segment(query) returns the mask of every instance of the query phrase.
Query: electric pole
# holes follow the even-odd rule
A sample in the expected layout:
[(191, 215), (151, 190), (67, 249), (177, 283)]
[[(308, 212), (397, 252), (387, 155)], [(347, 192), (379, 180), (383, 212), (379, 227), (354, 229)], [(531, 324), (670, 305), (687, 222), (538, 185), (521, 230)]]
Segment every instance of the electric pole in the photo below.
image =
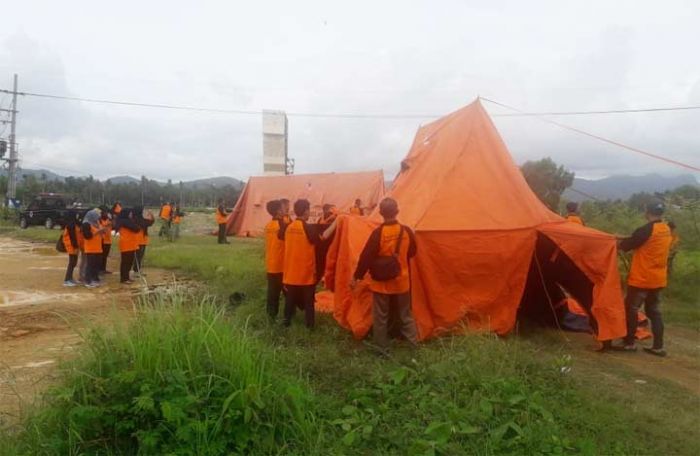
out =
[(14, 74), (14, 79), (12, 97), (12, 103), (10, 109), (4, 111), (9, 111), (11, 115), (10, 122), (10, 134), (8, 139), (10, 156), (8, 160), (8, 183), (7, 194), (8, 202), (16, 197), (16, 175), (18, 159), (18, 154), (16, 140), (16, 122), (17, 106), (18, 84), (18, 78), (17, 74)]

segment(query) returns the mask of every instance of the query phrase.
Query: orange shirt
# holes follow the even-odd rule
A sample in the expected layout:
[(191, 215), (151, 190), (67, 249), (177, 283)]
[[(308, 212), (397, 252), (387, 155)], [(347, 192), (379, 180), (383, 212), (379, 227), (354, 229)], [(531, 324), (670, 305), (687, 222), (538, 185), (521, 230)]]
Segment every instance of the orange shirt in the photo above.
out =
[(89, 239), (85, 238), (84, 241), (84, 249), (85, 253), (90, 254), (102, 254), (102, 235), (97, 233), (98, 229), (91, 225), (90, 226), (90, 230), (93, 236)]
[(266, 247), (265, 251), (266, 261), (266, 267), (267, 273), (274, 274), (284, 272), (285, 242), (279, 239), (280, 221), (273, 218), (265, 227), (265, 241)]
[(182, 217), (179, 215), (175, 215), (173, 219), (173, 223), (176, 224), (180, 224), (181, 222)]
[(354, 206), (350, 208), (350, 214), (355, 215), (363, 215), (363, 212), (361, 208)]
[(227, 222), (228, 216), (226, 213), (221, 211), (219, 207), (217, 207), (216, 214), (216, 223), (219, 224), (224, 224)]
[(570, 215), (567, 215), (566, 220), (570, 222), (575, 223), (582, 225), (584, 225), (582, 218), (580, 216), (572, 214), (568, 214)]
[[(70, 240), (69, 228), (66, 226), (63, 231), (63, 241), (66, 251), (66, 253), (70, 255), (74, 255), (78, 254), (80, 246), (73, 247)], [(76, 240), (77, 241), (79, 240), (78, 235), (79, 228), (77, 226), (73, 228), (75, 232)]]
[(115, 204), (113, 208), (113, 212), (115, 215), (119, 215), (122, 210), (122, 207), (119, 203)]
[(112, 229), (112, 221), (108, 219), (100, 219), (100, 223), (99, 221), (101, 227), (106, 228), (106, 231), (102, 233), (103, 243), (111, 245), (112, 243), (112, 237), (111, 233)]
[[(398, 254), (399, 263), (401, 267), (401, 272), (399, 276), (393, 279), (386, 281), (379, 281), (371, 280), (369, 288), (374, 292), (385, 294), (402, 294), (410, 291), (410, 284), (408, 254), (409, 247), (411, 242), (407, 228), (404, 227)], [(401, 229), (401, 225), (397, 223), (393, 224), (381, 226), (380, 244), (378, 254), (380, 256), (392, 256), (395, 252)]]
[(127, 228), (122, 228), (118, 231), (120, 232), (119, 243), (119, 248), (121, 252), (130, 252), (138, 250), (139, 246), (139, 240), (138, 233), (131, 230)]
[(316, 258), (314, 245), (309, 241), (304, 228), (304, 222), (300, 220), (295, 220), (286, 228), (284, 245), (283, 284), (288, 285), (307, 286), (316, 284)]
[(664, 288), (667, 284), (667, 269), (669, 253), (672, 241), (672, 237), (670, 229), (666, 223), (657, 222), (653, 224), (651, 235), (642, 245), (634, 250), (631, 267), (628, 279), (628, 285), (640, 288), (649, 289)]
[(160, 214), (160, 218), (164, 220), (169, 220), (172, 210), (171, 206), (168, 203), (161, 208)]

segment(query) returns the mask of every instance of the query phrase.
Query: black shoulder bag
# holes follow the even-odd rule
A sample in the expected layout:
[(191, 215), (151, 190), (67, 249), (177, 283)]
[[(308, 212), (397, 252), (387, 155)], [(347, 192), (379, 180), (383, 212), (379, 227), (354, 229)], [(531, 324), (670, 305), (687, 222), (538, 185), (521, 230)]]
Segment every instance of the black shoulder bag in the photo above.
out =
[(388, 281), (399, 277), (401, 273), (401, 265), (399, 259), (399, 253), (404, 231), (403, 225), (401, 226), (399, 236), (393, 256), (379, 256), (374, 259), (369, 268), (370, 275), (374, 281)]

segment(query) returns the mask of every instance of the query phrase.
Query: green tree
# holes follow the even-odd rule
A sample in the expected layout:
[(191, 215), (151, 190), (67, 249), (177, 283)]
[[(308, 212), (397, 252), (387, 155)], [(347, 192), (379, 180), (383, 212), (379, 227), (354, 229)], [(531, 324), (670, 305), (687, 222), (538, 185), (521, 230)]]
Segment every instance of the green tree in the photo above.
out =
[(554, 211), (558, 211), (559, 203), (562, 193), (573, 184), (574, 173), (567, 170), (562, 166), (555, 163), (551, 158), (548, 157), (537, 161), (528, 161), (520, 168), (529, 186), (542, 202)]

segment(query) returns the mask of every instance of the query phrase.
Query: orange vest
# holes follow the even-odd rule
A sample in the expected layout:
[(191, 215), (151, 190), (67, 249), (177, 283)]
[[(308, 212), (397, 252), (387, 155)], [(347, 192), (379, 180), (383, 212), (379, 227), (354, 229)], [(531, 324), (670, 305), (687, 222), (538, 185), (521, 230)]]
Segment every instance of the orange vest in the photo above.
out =
[[(66, 254), (73, 255), (79, 254), (78, 253), (79, 246), (75, 247), (71, 244), (69, 232), (69, 228), (65, 227), (63, 231), (63, 242), (66, 250)], [(79, 228), (75, 227), (74, 229), (76, 232), (76, 241), (79, 241), (78, 232)]]
[(285, 242), (279, 239), (278, 235), (280, 228), (280, 222), (276, 219), (271, 221), (265, 226), (266, 264), (266, 271), (271, 274), (280, 273), (284, 272)]
[(316, 263), (315, 246), (307, 239), (302, 220), (295, 220), (286, 229), (284, 247), (284, 260), (283, 283), (286, 285), (295, 285), (300, 286), (316, 284)]
[(165, 220), (169, 220), (170, 218), (171, 213), (172, 209), (170, 205), (166, 204), (161, 208), (160, 217), (161, 219)]
[(84, 239), (82, 231), (80, 224), (76, 224), (76, 238), (78, 242), (79, 248), (79, 250), (83, 251), (84, 249)]
[(661, 222), (653, 223), (652, 233), (645, 243), (634, 251), (631, 267), (628, 279), (628, 285), (645, 289), (651, 289), (662, 288), (667, 285), (667, 265), (668, 257), (672, 240), (670, 229), (666, 223)]
[(129, 229), (125, 228), (120, 228), (119, 248), (121, 252), (132, 252), (138, 250), (139, 246), (139, 233), (134, 232)]
[(224, 224), (227, 222), (228, 214), (222, 214), (217, 207), (216, 214), (216, 223), (219, 224)]
[(107, 228), (107, 230), (106, 231), (102, 233), (103, 243), (106, 244), (112, 244), (112, 237), (111, 232), (112, 228), (112, 224), (111, 220), (100, 219), (99, 223), (101, 227)]
[(581, 217), (576, 215), (571, 214), (566, 217), (566, 220), (570, 222), (575, 223), (582, 225), (584, 225), (583, 221)]
[(362, 209), (355, 206), (352, 206), (350, 210), (350, 214), (355, 215), (362, 215)]
[(179, 215), (175, 215), (173, 219), (173, 223), (176, 224), (180, 224), (181, 222), (181, 216)]
[(116, 215), (120, 214), (120, 213), (122, 210), (122, 206), (119, 204), (115, 204), (115, 206), (113, 208), (113, 213)]
[[(401, 266), (401, 272), (399, 276), (393, 279), (386, 281), (378, 281), (372, 280), (369, 287), (373, 292), (385, 294), (402, 294), (410, 291), (410, 284), (408, 254), (410, 239), (407, 228), (404, 227), (398, 255), (399, 262)], [(382, 226), (380, 240), (379, 256), (390, 256), (394, 255), (399, 236), (402, 225), (398, 224), (386, 225)]]
[(90, 254), (102, 254), (102, 237), (100, 234), (96, 234), (98, 229), (91, 225), (90, 230), (92, 234), (92, 238), (88, 239), (84, 239), (84, 249), (85, 253)]

